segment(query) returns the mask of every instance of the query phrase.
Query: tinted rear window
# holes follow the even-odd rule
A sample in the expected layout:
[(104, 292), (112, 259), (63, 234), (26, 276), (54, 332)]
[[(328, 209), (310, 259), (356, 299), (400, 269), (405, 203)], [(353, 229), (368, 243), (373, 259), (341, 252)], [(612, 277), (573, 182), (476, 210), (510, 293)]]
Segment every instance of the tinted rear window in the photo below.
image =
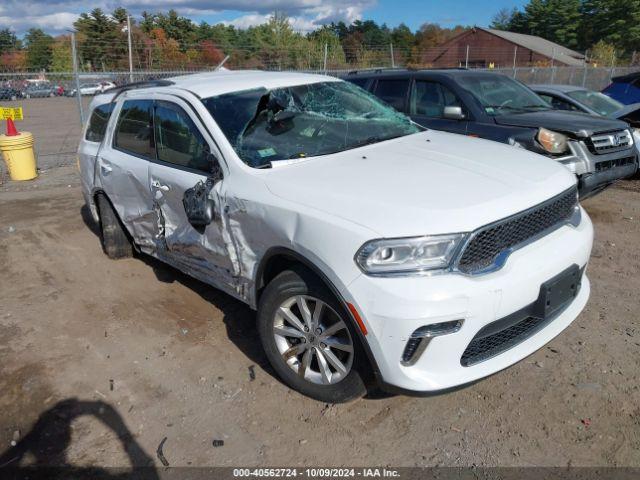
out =
[(155, 151), (154, 136), (152, 126), (152, 116), (153, 102), (150, 100), (129, 100), (124, 102), (117, 124), (114, 144), (116, 148), (146, 158), (155, 159)]
[(92, 142), (102, 142), (113, 107), (113, 103), (107, 103), (109, 104), (99, 105), (94, 109), (90, 118), (85, 139)]
[(346, 80), (362, 88), (365, 88), (369, 80), (368, 78), (346, 78)]
[(403, 112), (409, 85), (409, 79), (385, 79), (383, 80), (378, 80), (375, 91), (376, 96), (377, 96), (391, 106)]

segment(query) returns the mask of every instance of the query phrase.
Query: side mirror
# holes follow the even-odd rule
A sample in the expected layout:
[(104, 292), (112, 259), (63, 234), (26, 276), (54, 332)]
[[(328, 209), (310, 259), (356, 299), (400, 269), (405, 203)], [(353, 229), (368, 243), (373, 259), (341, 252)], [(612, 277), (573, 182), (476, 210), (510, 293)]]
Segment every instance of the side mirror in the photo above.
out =
[(458, 120), (462, 120), (466, 118), (461, 106), (444, 106), (443, 116), (445, 119)]
[(215, 217), (215, 202), (208, 196), (215, 183), (209, 178), (206, 182), (200, 181), (193, 187), (185, 191), (183, 198), (183, 204), (188, 221), (197, 230), (202, 234), (206, 226), (213, 222)]

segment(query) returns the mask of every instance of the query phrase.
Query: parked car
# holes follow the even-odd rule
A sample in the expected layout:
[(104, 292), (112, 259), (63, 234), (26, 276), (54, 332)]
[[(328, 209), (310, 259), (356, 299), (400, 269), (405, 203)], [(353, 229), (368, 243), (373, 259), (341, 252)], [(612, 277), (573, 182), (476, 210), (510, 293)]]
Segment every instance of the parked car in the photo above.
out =
[(101, 92), (102, 90), (102, 85), (98, 82), (94, 83), (87, 83), (80, 85), (80, 91), (81, 95), (94, 95)]
[(0, 86), (0, 100), (15, 100), (21, 96), (21, 93), (16, 89), (9, 87), (4, 87)]
[(82, 190), (92, 215), (100, 225), (103, 250), (111, 258), (128, 257), (136, 250), (153, 256), (257, 309), (257, 328), (268, 360), (281, 378), (294, 389), (324, 402), (341, 402), (361, 396), (372, 377), (390, 391), (437, 391), (472, 382), (509, 366), (536, 351), (566, 328), (586, 305), (590, 287), (585, 272), (594, 236), (591, 221), (577, 201), (576, 178), (565, 168), (543, 156), (490, 141), (424, 129), (354, 85), (329, 77), (299, 73), (227, 71), (213, 72), (127, 86), (94, 97), (79, 149)]
[(415, 122), (430, 128), (489, 139), (529, 150), (549, 157), (564, 165), (578, 177), (580, 194), (583, 199), (598, 193), (616, 180), (633, 175), (637, 169), (638, 157), (631, 131), (625, 122), (573, 112), (554, 111), (550, 105), (521, 83), (501, 74), (460, 69), (443, 70), (355, 72), (344, 78), (370, 91), (398, 110), (407, 113)]
[[(116, 86), (113, 82), (105, 81), (100, 82), (82, 84), (80, 87), (80, 91), (81, 95), (94, 95), (102, 93)], [(67, 96), (75, 96), (77, 91), (78, 90), (74, 88), (67, 91)]]
[(559, 110), (576, 111), (625, 121), (637, 131), (640, 127), (640, 103), (625, 105), (610, 97), (600, 92), (593, 91), (585, 88), (568, 85), (543, 85), (530, 85), (529, 87), (554, 108)]
[(49, 83), (33, 83), (28, 85), (22, 92), (22, 96), (25, 98), (35, 98), (52, 97), (56, 96), (56, 91), (54, 86)]
[(622, 76), (613, 77), (610, 84), (601, 92), (620, 102), (627, 105), (629, 104), (640, 103), (640, 72), (636, 72)]
[(100, 82), (100, 93), (102, 93), (112, 88), (116, 88), (116, 84), (112, 82), (108, 81), (102, 81), (104, 82)]

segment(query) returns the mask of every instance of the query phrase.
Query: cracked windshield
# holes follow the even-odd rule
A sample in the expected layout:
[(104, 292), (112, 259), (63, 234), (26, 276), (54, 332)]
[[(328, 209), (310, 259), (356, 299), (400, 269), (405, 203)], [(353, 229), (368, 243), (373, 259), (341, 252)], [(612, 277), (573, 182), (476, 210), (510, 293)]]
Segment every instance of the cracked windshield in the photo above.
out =
[(409, 118), (387, 106), (357, 86), (343, 82), (332, 81), (273, 89), (255, 89), (212, 97), (203, 101), (240, 158), (249, 165), (256, 168), (268, 168), (276, 161), (296, 159), (338, 152), (419, 132), (421, 128), (412, 123)]

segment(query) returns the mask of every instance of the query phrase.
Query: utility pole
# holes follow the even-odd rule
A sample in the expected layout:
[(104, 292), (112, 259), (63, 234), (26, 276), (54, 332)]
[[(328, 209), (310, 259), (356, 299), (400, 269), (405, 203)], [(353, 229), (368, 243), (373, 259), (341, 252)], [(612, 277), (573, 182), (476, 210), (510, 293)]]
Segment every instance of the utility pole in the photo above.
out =
[(391, 41), (390, 46), (391, 66), (393, 68), (395, 68), (395, 62), (394, 55), (393, 44)]
[(516, 69), (517, 51), (517, 46), (514, 46), (514, 50), (513, 65), (513, 78), (516, 78)]
[(612, 52), (611, 68), (610, 73), (610, 77), (609, 81), (611, 82), (611, 78), (614, 76), (615, 66), (616, 55), (615, 48)]
[(76, 89), (76, 95), (80, 120), (81, 125), (84, 125), (84, 116), (81, 96), (79, 76), (78, 67), (77, 55), (76, 50), (76, 42), (75, 31), (71, 31), (71, 39), (72, 59), (73, 71), (75, 79)]
[(132, 84), (133, 82), (133, 72), (132, 49), (132, 40), (131, 25), (130, 16), (131, 15), (127, 14), (127, 26), (128, 46), (129, 68), (129, 79)]
[(466, 50), (465, 65), (465, 69), (468, 69), (469, 55), (469, 45), (466, 45)]
[(328, 43), (325, 43), (324, 46), (324, 59), (323, 66), (324, 74), (328, 73), (327, 72), (327, 65), (328, 47)]
[(551, 84), (554, 84), (555, 78), (555, 68), (554, 64), (555, 56), (555, 47), (552, 48), (551, 67)]

